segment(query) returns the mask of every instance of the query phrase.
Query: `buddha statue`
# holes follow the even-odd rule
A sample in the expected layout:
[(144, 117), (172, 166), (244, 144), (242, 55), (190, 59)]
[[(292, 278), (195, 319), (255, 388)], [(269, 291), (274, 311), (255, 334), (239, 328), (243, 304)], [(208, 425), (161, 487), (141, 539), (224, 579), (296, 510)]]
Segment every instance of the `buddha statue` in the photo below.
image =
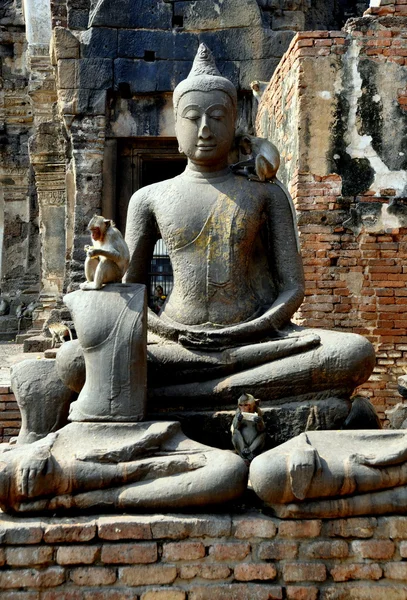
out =
[(129, 205), (126, 229), (126, 239), (132, 258), (124, 281), (147, 284), (150, 261), (157, 240), (162, 238), (166, 245), (173, 269), (174, 285), (158, 315), (148, 311), (148, 393), (150, 410), (175, 408), (219, 410), (234, 406), (241, 393), (249, 393), (260, 399), (264, 408), (291, 402), (329, 400), (331, 405), (346, 403), (354, 389), (368, 379), (374, 365), (374, 347), (364, 338), (355, 334), (305, 329), (293, 324), (290, 320), (304, 299), (304, 278), (296, 228), (288, 193), (278, 180), (264, 183), (250, 180), (232, 172), (228, 165), (228, 155), (234, 142), (237, 107), (237, 92), (230, 81), (221, 76), (207, 47), (201, 43), (190, 74), (174, 89), (175, 128), (180, 150), (189, 160), (182, 175), (140, 189), (132, 197)]

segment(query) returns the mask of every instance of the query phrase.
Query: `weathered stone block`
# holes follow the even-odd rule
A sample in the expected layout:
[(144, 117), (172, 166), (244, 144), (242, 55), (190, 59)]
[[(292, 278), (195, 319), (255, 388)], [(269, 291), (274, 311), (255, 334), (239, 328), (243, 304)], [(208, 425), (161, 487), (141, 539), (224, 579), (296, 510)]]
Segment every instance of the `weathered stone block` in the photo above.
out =
[(106, 112), (106, 90), (93, 90), (79, 88), (81, 89), (61, 89), (59, 92), (59, 105), (63, 114), (74, 115), (80, 115), (84, 114), (89, 115), (104, 115)]
[(120, 564), (144, 564), (156, 562), (158, 556), (157, 551), (157, 545), (154, 541), (150, 543), (124, 544), (105, 544), (102, 546), (101, 557), (101, 561), (107, 564), (111, 563)]
[(239, 66), (239, 88), (246, 90), (250, 90), (250, 84), (253, 80), (268, 81), (270, 80), (281, 58), (273, 57), (268, 58), (244, 61), (240, 61)]
[(201, 0), (193, 4), (189, 1), (176, 1), (174, 4), (174, 15), (183, 17), (183, 23), (182, 25), (185, 30), (206, 30), (221, 28), (242, 28), (262, 25), (261, 13), (255, 0), (224, 0), (218, 5), (214, 4), (212, 0)]
[(156, 0), (140, 0), (136, 2), (133, 0), (102, 0), (93, 5), (89, 14), (89, 27), (107, 27), (137, 29), (137, 28), (154, 29), (171, 29), (172, 25), (172, 8), (171, 3), (159, 2)]
[(305, 16), (304, 12), (300, 11), (284, 11), (282, 15), (278, 16), (273, 16), (272, 21), (272, 29), (276, 31), (279, 30), (302, 31), (305, 29)]
[(56, 60), (67, 59), (75, 59), (79, 58), (80, 52), (80, 44), (78, 39), (68, 29), (61, 27), (55, 27), (53, 30), (53, 48)]
[(117, 58), (118, 42), (118, 33), (116, 29), (97, 27), (99, 28), (91, 28), (84, 32), (81, 37), (81, 56), (84, 58)]
[(153, 52), (156, 60), (184, 60), (193, 61), (199, 44), (197, 35), (188, 33), (177, 32), (176, 36), (172, 31), (146, 30), (119, 30), (118, 35), (118, 54), (120, 57), (137, 58), (144, 58), (146, 52)]
[(192, 63), (188, 61), (159, 61), (149, 62), (142, 60), (133, 60), (121, 58), (114, 61), (114, 83), (115, 89), (121, 89), (124, 85), (130, 94), (140, 93), (173, 91), (174, 87), (182, 80), (186, 78), (191, 69)]
[(113, 62), (109, 59), (84, 59), (75, 60), (69, 59), (58, 61), (58, 86), (63, 89), (83, 88), (84, 89), (106, 89), (112, 86), (113, 78)]

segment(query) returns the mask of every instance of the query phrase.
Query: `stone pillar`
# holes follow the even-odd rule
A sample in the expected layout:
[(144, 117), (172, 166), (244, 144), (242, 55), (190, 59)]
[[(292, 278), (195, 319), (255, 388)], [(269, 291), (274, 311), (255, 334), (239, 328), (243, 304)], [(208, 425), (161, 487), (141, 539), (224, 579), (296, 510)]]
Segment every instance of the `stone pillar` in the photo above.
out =
[(65, 267), (65, 219), (66, 189), (65, 172), (66, 168), (65, 151), (65, 146), (60, 128), (58, 123), (40, 123), (37, 133), (29, 140), (30, 159), (34, 169), (39, 207), (41, 243), (41, 273), (42, 295), (49, 298), (51, 304), (53, 298), (57, 301), (63, 290)]

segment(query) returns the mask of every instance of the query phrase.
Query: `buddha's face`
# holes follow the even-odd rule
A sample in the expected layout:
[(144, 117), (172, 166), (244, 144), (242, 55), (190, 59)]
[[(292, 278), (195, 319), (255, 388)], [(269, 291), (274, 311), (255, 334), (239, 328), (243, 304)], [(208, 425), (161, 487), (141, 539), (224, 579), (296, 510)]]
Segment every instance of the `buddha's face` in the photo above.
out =
[(234, 137), (235, 113), (232, 102), (225, 92), (218, 90), (206, 91), (189, 91), (181, 97), (178, 105), (176, 123), (176, 133), (180, 148), (192, 162), (198, 165), (219, 166), (224, 166), (227, 162), (228, 153), (232, 145)]

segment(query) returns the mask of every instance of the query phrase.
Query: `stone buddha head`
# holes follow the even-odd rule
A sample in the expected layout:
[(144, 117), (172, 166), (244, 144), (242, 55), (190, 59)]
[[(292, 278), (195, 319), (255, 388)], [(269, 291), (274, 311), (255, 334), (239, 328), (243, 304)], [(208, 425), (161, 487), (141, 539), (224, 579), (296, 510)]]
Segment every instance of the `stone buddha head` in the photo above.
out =
[(175, 88), (173, 98), (175, 114), (175, 127), (179, 148), (196, 167), (222, 168), (226, 166), (228, 153), (234, 141), (237, 104), (237, 94), (234, 85), (219, 73), (210, 50), (204, 44), (200, 44), (190, 75)]

